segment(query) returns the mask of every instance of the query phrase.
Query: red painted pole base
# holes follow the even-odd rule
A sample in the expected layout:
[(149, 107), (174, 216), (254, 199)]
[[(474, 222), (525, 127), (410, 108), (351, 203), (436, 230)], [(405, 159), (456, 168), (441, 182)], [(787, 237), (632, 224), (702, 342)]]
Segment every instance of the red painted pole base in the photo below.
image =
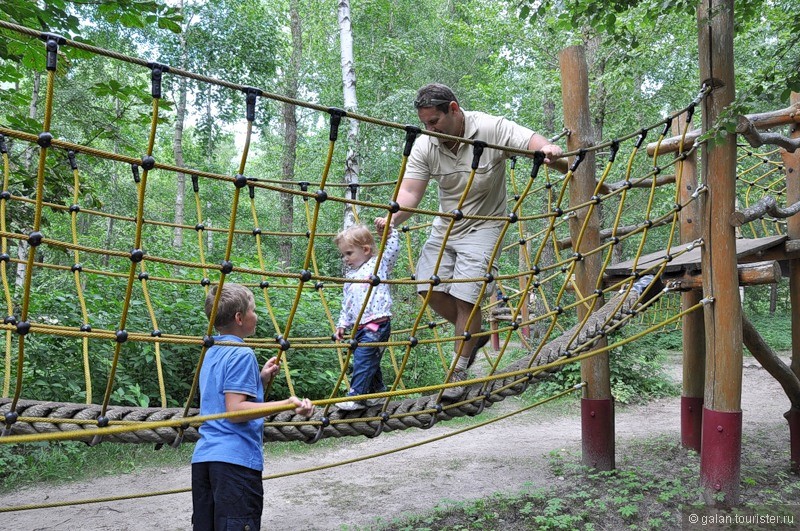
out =
[(592, 399), (582, 398), (581, 404), (582, 452), (582, 464), (601, 471), (611, 470), (615, 469), (615, 442), (614, 405), (612, 399)]
[(795, 474), (800, 474), (800, 409), (794, 407), (787, 411), (784, 415), (789, 425), (790, 433), (790, 447), (791, 469)]
[(723, 412), (703, 408), (700, 472), (705, 501), (708, 505), (730, 507), (738, 505), (739, 501), (739, 491), (741, 456), (742, 412)]
[(681, 396), (681, 442), (683, 447), (694, 450), (699, 453), (701, 450), (701, 442), (703, 410), (703, 397), (691, 397)]

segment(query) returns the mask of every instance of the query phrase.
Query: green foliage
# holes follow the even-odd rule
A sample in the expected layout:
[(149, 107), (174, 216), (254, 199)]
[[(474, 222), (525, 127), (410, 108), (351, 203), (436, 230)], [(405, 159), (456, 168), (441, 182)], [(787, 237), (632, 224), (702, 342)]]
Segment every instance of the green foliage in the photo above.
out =
[(755, 328), (770, 348), (776, 352), (790, 352), (792, 348), (792, 334), (787, 332), (791, 329), (791, 314), (788, 312), (783, 312), (772, 315), (767, 314), (747, 315)]
[[(639, 403), (655, 398), (676, 395), (678, 388), (663, 371), (668, 353), (681, 349), (680, 331), (667, 332), (650, 334), (615, 349), (610, 353), (609, 361), (612, 395), (617, 402), (624, 404)], [(535, 387), (534, 397), (544, 398), (581, 382), (580, 363), (568, 363), (563, 368)], [(614, 335), (612, 339), (622, 338), (634, 334), (638, 331), (637, 325), (630, 324), (618, 335)]]

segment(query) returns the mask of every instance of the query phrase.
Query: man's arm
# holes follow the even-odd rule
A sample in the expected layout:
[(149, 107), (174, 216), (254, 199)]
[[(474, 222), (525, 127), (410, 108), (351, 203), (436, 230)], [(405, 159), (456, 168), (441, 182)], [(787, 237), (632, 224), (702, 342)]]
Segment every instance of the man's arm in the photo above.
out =
[(565, 174), (568, 170), (568, 164), (566, 158), (559, 158), (563, 152), (559, 146), (550, 143), (548, 139), (538, 133), (534, 133), (531, 137), (528, 146), (528, 150), (533, 151), (540, 151), (544, 153), (545, 157), (544, 162), (560, 172)]
[[(427, 187), (427, 181), (418, 179), (404, 179), (398, 192), (397, 202), (401, 207), (412, 208), (416, 208), (420, 203)], [(401, 210), (392, 215), (392, 225), (398, 226), (407, 220), (412, 214)], [(382, 231), (387, 221), (387, 217), (380, 217), (375, 219), (376, 227), (379, 231)]]

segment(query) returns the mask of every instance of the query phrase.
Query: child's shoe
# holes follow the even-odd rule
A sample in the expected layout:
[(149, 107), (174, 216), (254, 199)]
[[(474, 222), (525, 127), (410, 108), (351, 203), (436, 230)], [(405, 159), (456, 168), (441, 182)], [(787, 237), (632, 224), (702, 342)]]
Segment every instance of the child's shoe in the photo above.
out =
[(354, 411), (364, 409), (368, 406), (364, 401), (345, 401), (335, 404), (339, 409), (347, 411)]

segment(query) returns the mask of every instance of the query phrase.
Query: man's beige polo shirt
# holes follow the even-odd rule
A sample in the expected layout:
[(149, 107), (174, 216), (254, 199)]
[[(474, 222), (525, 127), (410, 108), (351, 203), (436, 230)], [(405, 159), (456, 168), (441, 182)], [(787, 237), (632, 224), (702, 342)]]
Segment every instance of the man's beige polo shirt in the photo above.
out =
[[(456, 155), (436, 138), (426, 135), (420, 135), (415, 142), (408, 161), (404, 178), (428, 181), (433, 178), (439, 185), (439, 212), (449, 212), (456, 209), (469, 179), (473, 158), (473, 146), (469, 144), (460, 144)], [(497, 149), (487, 149), (483, 151), (475, 177), (461, 209), (465, 215), (502, 216), (506, 215), (506, 159), (513, 154)], [(481, 140), (489, 144), (505, 146), (517, 149), (527, 149), (533, 131), (504, 118), (477, 112), (464, 111), (465, 119), (465, 137), (474, 140)], [(456, 236), (487, 225), (499, 226), (503, 221), (495, 221), (463, 219), (455, 223), (451, 236)], [(444, 233), (449, 223), (449, 218), (436, 217), (432, 231)]]

